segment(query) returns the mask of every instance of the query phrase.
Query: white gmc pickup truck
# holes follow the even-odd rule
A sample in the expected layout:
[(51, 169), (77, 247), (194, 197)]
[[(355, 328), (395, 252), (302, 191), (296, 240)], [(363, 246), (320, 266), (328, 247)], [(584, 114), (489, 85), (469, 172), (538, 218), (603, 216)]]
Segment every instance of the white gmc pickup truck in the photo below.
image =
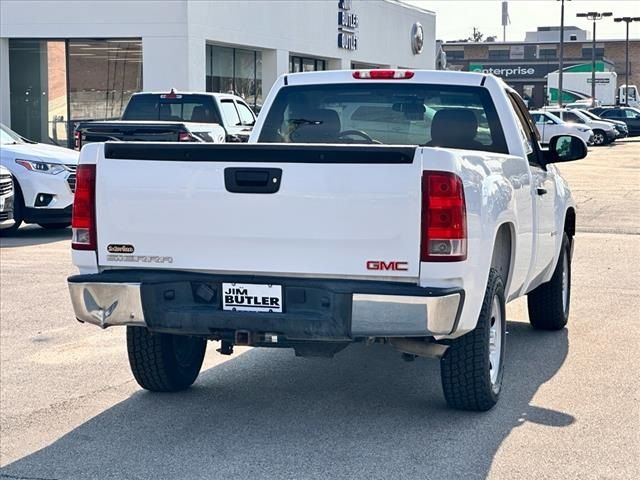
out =
[(331, 356), (355, 341), (389, 343), (407, 359), (423, 356), (439, 357), (444, 397), (453, 408), (484, 411), (496, 404), (502, 387), (505, 346), (505, 303), (527, 294), (530, 320), (534, 328), (553, 330), (564, 328), (569, 313), (571, 258), (575, 228), (575, 206), (567, 186), (552, 163), (581, 159), (588, 153), (584, 141), (574, 136), (555, 136), (546, 150), (540, 147), (538, 133), (521, 98), (497, 77), (473, 73), (389, 70), (296, 73), (280, 77), (270, 92), (248, 144), (98, 143), (85, 146), (81, 153), (73, 215), (73, 261), (81, 272), (67, 279), (77, 320), (103, 327), (126, 325), (129, 360), (133, 374), (142, 387), (156, 392), (187, 389), (198, 377), (208, 339), (220, 341), (219, 353), (230, 354), (234, 345), (293, 348), (298, 356)]

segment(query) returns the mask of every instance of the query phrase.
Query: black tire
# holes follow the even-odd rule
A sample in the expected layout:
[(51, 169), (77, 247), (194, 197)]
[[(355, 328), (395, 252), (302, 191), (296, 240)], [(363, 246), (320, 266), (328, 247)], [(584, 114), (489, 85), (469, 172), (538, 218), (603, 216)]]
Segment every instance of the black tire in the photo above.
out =
[(68, 228), (71, 224), (70, 222), (62, 222), (60, 223), (39, 223), (38, 225), (43, 228), (46, 229), (64, 229)]
[(146, 328), (129, 326), (127, 330), (127, 342), (128, 356), (131, 370), (138, 384), (145, 389), (157, 392), (172, 392), (184, 390), (193, 384), (200, 372), (206, 349), (206, 339), (197, 337), (157, 333), (152, 334)]
[[(441, 377), (444, 396), (449, 406), (456, 409), (474, 411), (486, 411), (490, 409), (497, 403), (502, 387), (506, 333), (506, 311), (503, 281), (498, 272), (492, 268), (490, 272), (484, 299), (476, 328), (463, 336), (452, 341), (441, 361)], [(490, 354), (491, 326), (497, 321), (494, 315), (494, 299), (498, 307), (501, 318), (497, 333), (500, 339), (499, 364), (495, 373), (495, 377), (492, 382), (492, 364), (490, 360)]]
[(605, 133), (603, 130), (595, 129), (593, 133), (594, 137), (593, 138), (593, 142), (594, 146), (598, 146), (605, 145), (607, 142), (607, 138)]
[[(534, 328), (544, 330), (559, 330), (565, 327), (567, 323), (570, 309), (571, 285), (571, 245), (568, 235), (564, 233), (560, 254), (552, 278), (529, 293), (527, 301), (530, 323)], [(565, 303), (563, 300), (563, 271), (566, 267), (567, 295)]]

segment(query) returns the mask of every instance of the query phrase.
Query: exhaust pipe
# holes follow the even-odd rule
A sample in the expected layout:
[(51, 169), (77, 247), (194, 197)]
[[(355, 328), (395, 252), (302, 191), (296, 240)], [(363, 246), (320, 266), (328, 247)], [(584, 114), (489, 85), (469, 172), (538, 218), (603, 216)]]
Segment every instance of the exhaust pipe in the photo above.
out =
[(399, 351), (406, 354), (424, 357), (435, 358), (442, 358), (442, 357), (448, 348), (448, 346), (436, 343), (410, 338), (390, 338), (389, 341), (391, 345)]

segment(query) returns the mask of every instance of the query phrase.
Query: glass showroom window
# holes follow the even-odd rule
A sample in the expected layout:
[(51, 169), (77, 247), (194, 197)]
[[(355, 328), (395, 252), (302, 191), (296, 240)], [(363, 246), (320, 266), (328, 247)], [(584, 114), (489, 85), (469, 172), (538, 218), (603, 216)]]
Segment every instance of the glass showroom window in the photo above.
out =
[(114, 40), (68, 40), (69, 90), (69, 99), (70, 121), (75, 122), (88, 119), (112, 120), (120, 117), (131, 95), (142, 89), (142, 45), (140, 40)]
[(142, 47), (140, 39), (72, 40), (56, 40), (10, 39), (9, 46), (11, 120), (13, 130), (24, 136), (36, 141), (67, 146), (72, 142), (72, 133), (76, 122), (82, 120), (113, 119), (119, 117), (131, 94), (141, 90), (142, 84)]
[(258, 51), (220, 46), (207, 45), (206, 62), (206, 85), (207, 91), (228, 93), (232, 92), (242, 97), (247, 103), (255, 108), (262, 104), (262, 53)]
[(308, 58), (296, 56), (290, 56), (290, 67), (289, 69), (290, 73), (304, 72), (315, 71), (321, 71), (326, 70), (326, 61), (321, 59)]
[(66, 51), (66, 41), (59, 41), (10, 39), (9, 44), (10, 93), (11, 125), (12, 129), (25, 137), (39, 142), (60, 144), (66, 146), (68, 137), (66, 123), (68, 119)]

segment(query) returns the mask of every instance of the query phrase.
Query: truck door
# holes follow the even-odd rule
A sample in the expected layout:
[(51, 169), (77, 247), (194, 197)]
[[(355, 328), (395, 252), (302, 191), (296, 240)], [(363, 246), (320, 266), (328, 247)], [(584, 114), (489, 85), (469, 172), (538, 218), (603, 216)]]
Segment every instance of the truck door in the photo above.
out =
[(556, 235), (555, 208), (556, 191), (554, 174), (543, 167), (542, 154), (532, 121), (522, 100), (512, 92), (508, 92), (509, 97), (520, 121), (530, 147), (527, 155), (532, 175), (531, 191), (534, 206), (533, 211), (534, 252), (532, 266), (529, 277), (535, 281), (543, 274), (553, 261), (555, 254)]

